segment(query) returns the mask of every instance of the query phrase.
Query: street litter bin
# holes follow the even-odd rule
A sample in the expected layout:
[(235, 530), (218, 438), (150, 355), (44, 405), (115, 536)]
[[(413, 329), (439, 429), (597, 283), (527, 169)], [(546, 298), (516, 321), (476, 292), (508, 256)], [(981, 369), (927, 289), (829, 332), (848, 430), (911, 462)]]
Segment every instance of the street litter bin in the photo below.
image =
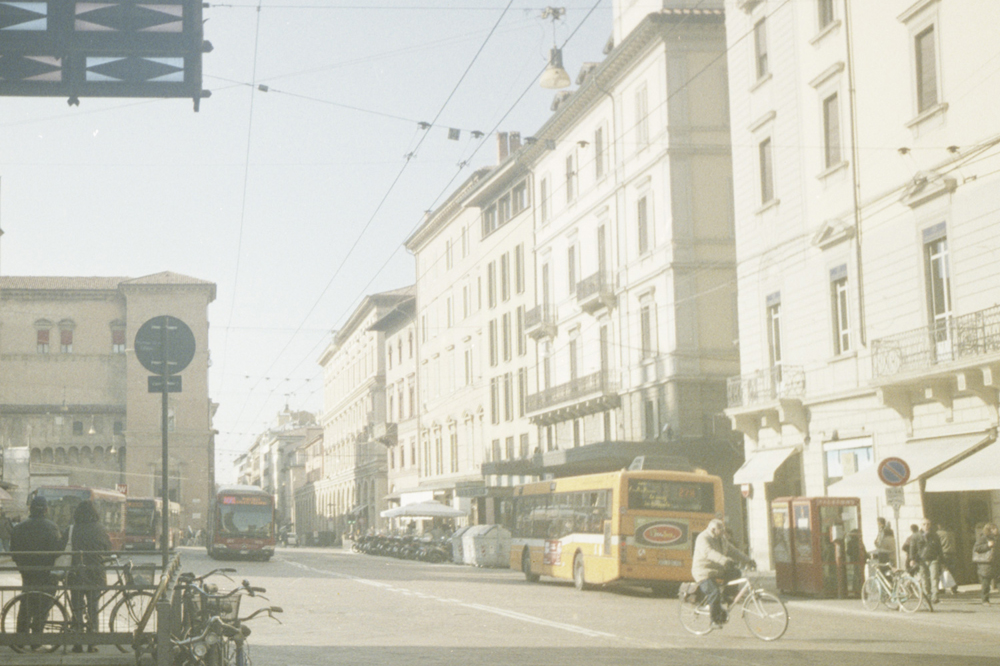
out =
[(463, 542), (464, 562), (473, 566), (486, 567), (509, 567), (511, 543), (511, 536), (508, 530), (498, 525), (477, 525), (470, 528), (462, 537)]
[(469, 530), (471, 526), (465, 526), (458, 529), (451, 535), (450, 540), (452, 548), (453, 559), (453, 563), (460, 564), (464, 564), (463, 543), (463, 535)]

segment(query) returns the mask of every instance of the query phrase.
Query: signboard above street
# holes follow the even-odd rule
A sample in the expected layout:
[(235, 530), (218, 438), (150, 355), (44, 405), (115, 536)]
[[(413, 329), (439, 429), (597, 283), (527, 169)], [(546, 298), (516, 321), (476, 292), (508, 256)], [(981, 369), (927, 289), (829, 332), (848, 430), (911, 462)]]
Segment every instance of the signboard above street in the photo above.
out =
[(0, 1), (0, 96), (47, 96), (68, 97), (70, 104), (79, 104), (79, 97), (188, 97), (193, 99), (197, 111), (200, 99), (209, 95), (202, 87), (202, 54), (211, 50), (211, 45), (203, 40), (202, 0), (122, 0), (102, 2), (82, 2), (73, 0), (16, 2)]

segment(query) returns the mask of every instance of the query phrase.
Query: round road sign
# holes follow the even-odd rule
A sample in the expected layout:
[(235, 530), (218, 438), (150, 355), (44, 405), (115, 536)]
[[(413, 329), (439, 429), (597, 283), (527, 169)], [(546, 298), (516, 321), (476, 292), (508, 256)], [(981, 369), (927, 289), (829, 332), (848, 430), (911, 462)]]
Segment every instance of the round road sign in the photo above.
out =
[(878, 466), (877, 471), (879, 478), (886, 484), (890, 486), (901, 486), (907, 483), (910, 477), (910, 469), (907, 463), (899, 457), (890, 457), (881, 461)]
[(194, 356), (196, 346), (194, 336), (190, 328), (179, 319), (169, 316), (159, 316), (149, 320), (141, 326), (135, 337), (135, 352), (138, 360), (148, 371), (161, 375), (173, 375), (180, 372), (188, 366)]

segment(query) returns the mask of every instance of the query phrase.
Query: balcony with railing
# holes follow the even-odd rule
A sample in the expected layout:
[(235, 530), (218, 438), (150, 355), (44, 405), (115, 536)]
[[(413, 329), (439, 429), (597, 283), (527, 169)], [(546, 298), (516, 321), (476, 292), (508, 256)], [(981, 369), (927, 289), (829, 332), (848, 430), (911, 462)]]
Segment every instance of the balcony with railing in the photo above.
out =
[(592, 314), (604, 308), (613, 308), (616, 302), (612, 278), (605, 272), (599, 271), (577, 282), (576, 291), (577, 303), (583, 311)]
[(900, 413), (912, 426), (912, 406), (919, 402), (939, 402), (950, 419), (953, 399), (958, 395), (976, 395), (993, 408), (997, 407), (997, 396), (1000, 389), (1000, 305), (969, 314), (940, 320), (930, 325), (877, 339), (872, 341), (872, 383), (876, 388), (883, 403)]
[(535, 307), (525, 312), (525, 330), (527, 334), (534, 339), (549, 338), (554, 337), (557, 329), (555, 308), (551, 305), (543, 304)]
[(760, 427), (779, 428), (781, 424), (792, 424), (802, 432), (806, 431), (805, 411), (802, 404), (805, 394), (805, 373), (801, 366), (783, 364), (730, 378), (727, 381), (727, 414), (730, 418), (734, 428), (756, 440)]
[(539, 425), (545, 425), (607, 410), (619, 404), (618, 386), (613, 373), (609, 371), (601, 371), (576, 378), (568, 382), (551, 387), (527, 396), (526, 410), (532, 423)]

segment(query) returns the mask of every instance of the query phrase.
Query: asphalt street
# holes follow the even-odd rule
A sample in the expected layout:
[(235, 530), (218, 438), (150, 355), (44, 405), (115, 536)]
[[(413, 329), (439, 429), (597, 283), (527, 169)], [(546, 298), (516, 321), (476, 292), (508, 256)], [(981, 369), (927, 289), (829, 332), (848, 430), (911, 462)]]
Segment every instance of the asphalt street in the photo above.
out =
[[(248, 579), (253, 585), (267, 587), (269, 601), (245, 598), (241, 615), (262, 604), (283, 606), (282, 624), (263, 618), (252, 622), (253, 663), (260, 666), (452, 665), (456, 666), (584, 664), (764, 666), (870, 664), (874, 666), (996, 666), (1000, 661), (1000, 604), (983, 607), (971, 587), (958, 596), (945, 597), (933, 613), (925, 611), (910, 615), (888, 610), (866, 611), (858, 600), (786, 599), (790, 615), (789, 629), (781, 640), (768, 644), (753, 637), (737, 617), (721, 630), (700, 638), (689, 634), (679, 625), (677, 600), (652, 597), (644, 588), (619, 588), (578, 591), (570, 583), (545, 579), (531, 585), (517, 572), (449, 564), (431, 564), (358, 554), (338, 549), (280, 548), (272, 562), (214, 562), (199, 548), (181, 548), (183, 569), (203, 573), (217, 566), (235, 566), (234, 583), (218, 578), (221, 588)], [(33, 657), (27, 660), (4, 651), (0, 664), (108, 666), (122, 661), (115, 655)]]
[(780, 664), (975, 665), (1000, 663), (1000, 606), (982, 607), (973, 592), (943, 600), (934, 611), (906, 615), (886, 610), (866, 611), (857, 600), (838, 601), (789, 599), (790, 625), (785, 637), (771, 644), (758, 640), (737, 620), (705, 637), (691, 636), (679, 624), (677, 600), (652, 597), (645, 589), (618, 588), (579, 592), (567, 582), (526, 583), (520, 573), (447, 564), (435, 565), (351, 553), (339, 550), (281, 549), (273, 562), (244, 567), (252, 582), (270, 588), (272, 601), (285, 607), (284, 625), (259, 622), (252, 637), (256, 664), (310, 665), (345, 664), (536, 664), (571, 663), (652, 664)]

